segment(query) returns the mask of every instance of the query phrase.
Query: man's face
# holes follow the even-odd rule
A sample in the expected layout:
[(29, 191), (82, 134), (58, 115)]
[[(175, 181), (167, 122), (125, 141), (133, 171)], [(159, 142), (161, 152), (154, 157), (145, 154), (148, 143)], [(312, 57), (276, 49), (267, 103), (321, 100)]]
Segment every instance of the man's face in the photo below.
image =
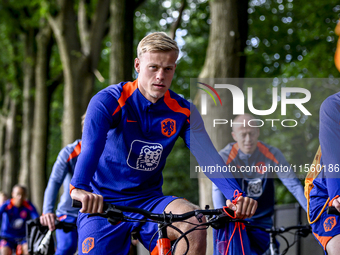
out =
[(0, 207), (7, 199), (7, 198), (4, 194), (0, 194)]
[(169, 88), (175, 71), (176, 66), (177, 54), (175, 51), (164, 52), (160, 51), (150, 51), (142, 54), (140, 58), (135, 58), (135, 70), (139, 73), (138, 78), (138, 87), (143, 96), (151, 102), (156, 103), (158, 99), (162, 97)]
[(259, 136), (259, 129), (257, 128), (246, 126), (240, 125), (236, 127), (235, 127), (233, 133), (232, 131), (232, 135), (234, 139), (238, 144), (241, 151), (246, 154), (251, 154), (256, 150), (258, 138)]
[(15, 206), (20, 207), (23, 203), (24, 199), (25, 201), (26, 195), (23, 189), (19, 187), (15, 187), (12, 192), (12, 197), (14, 200)]

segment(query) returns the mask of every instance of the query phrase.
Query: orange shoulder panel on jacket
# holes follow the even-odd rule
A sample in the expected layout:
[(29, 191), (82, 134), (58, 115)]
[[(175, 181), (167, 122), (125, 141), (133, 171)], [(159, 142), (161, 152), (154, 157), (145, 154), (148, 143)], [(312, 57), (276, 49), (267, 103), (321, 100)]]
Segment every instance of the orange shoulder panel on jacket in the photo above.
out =
[(169, 108), (173, 111), (182, 113), (188, 117), (190, 116), (190, 109), (185, 108), (180, 106), (176, 99), (171, 98), (170, 93), (171, 92), (167, 91), (164, 96), (164, 101)]
[(122, 86), (123, 89), (121, 93), (120, 97), (118, 100), (118, 104), (119, 104), (116, 109), (112, 115), (112, 116), (116, 114), (125, 104), (126, 100), (130, 97), (137, 88), (138, 86), (138, 79), (134, 80), (136, 81), (130, 82), (128, 82)]
[(238, 144), (236, 143), (235, 143), (232, 148), (229, 155), (228, 159), (226, 163), (227, 165), (232, 162), (232, 160), (236, 158), (239, 148)]
[(264, 156), (273, 161), (277, 164), (279, 163), (277, 159), (275, 157), (269, 150), (269, 148), (265, 146), (265, 145), (260, 142), (258, 142), (257, 145), (261, 153), (265, 155)]

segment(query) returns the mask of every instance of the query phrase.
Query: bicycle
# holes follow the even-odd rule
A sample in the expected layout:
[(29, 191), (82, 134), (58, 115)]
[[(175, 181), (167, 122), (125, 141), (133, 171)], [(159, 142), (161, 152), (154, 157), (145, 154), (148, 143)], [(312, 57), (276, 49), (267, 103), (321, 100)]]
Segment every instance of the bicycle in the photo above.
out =
[[(22, 255), (23, 253), (22, 241), (26, 238), (17, 238), (15, 239), (16, 245), (16, 247), (12, 250), (12, 254), (18, 255)], [(0, 240), (5, 240), (8, 238), (0, 236)], [(2, 254), (0, 249), (0, 255)]]
[[(188, 253), (189, 249), (189, 242), (186, 235), (195, 230), (204, 230), (211, 226), (215, 228), (221, 228), (225, 222), (240, 222), (244, 223), (247, 221), (232, 218), (234, 211), (228, 208), (220, 209), (209, 209), (209, 206), (206, 206), (205, 210), (196, 210), (181, 214), (172, 214), (171, 212), (167, 213), (157, 214), (138, 208), (104, 203), (104, 213), (94, 213), (89, 215), (88, 217), (99, 216), (107, 219), (111, 224), (115, 225), (123, 221), (134, 221), (145, 222), (150, 221), (158, 223), (158, 231), (153, 236), (150, 241), (149, 252), (151, 255), (151, 242), (155, 237), (158, 232), (158, 238), (156, 246), (159, 255), (169, 255), (174, 254), (177, 245), (180, 240), (184, 239), (187, 245), (187, 249), (184, 255)], [(195, 225), (194, 227), (184, 233), (171, 224), (173, 223), (186, 220), (192, 217), (196, 217), (200, 224)], [(167, 227), (171, 227), (180, 233), (181, 235), (172, 245), (167, 235)], [(123, 212), (137, 213), (142, 215), (146, 218), (140, 219), (132, 218), (125, 215)], [(81, 202), (74, 200), (72, 206), (80, 209), (82, 206)], [(203, 223), (202, 219), (204, 216), (208, 216), (207, 222)]]
[[(27, 221), (26, 226), (26, 235), (28, 247), (28, 253), (31, 255), (43, 255), (54, 254), (55, 250), (54, 239), (52, 235), (52, 231), (49, 230), (47, 226), (41, 225), (39, 218)], [(55, 224), (56, 229), (63, 229), (66, 233), (76, 228), (76, 224), (60, 221), (56, 219)]]
[[(281, 236), (281, 234), (295, 229), (298, 235), (305, 237), (312, 231), (309, 225), (302, 225), (269, 229), (258, 226), (250, 225), (248, 221), (233, 218), (234, 211), (226, 207), (218, 209), (209, 209), (209, 205), (203, 210), (196, 210), (181, 214), (174, 214), (170, 213), (156, 214), (139, 208), (124, 206), (120, 206), (112, 204), (104, 203), (104, 213), (98, 213), (90, 214), (88, 217), (98, 216), (107, 218), (110, 223), (114, 225), (122, 221), (131, 221), (136, 220), (143, 222), (150, 220), (158, 224), (158, 230), (154, 235), (151, 240), (159, 233), (157, 244), (158, 254), (163, 255), (169, 255), (174, 254), (178, 242), (183, 238), (187, 244), (187, 251), (183, 254), (187, 254), (189, 250), (189, 243), (186, 235), (195, 230), (205, 229), (210, 226), (216, 229), (222, 228), (227, 222), (235, 222), (243, 223), (250, 228), (258, 228), (268, 233), (269, 233), (271, 242), (270, 247), (271, 255), (277, 255), (279, 254), (276, 248), (275, 239), (276, 236), (280, 236), (287, 242), (287, 247), (282, 254), (286, 254), (290, 247), (291, 247), (296, 243), (296, 239), (293, 244), (290, 244), (285, 237)], [(171, 224), (175, 222), (183, 221), (194, 216), (197, 218), (199, 222), (202, 222), (202, 216), (208, 216), (207, 222), (198, 224), (188, 231), (184, 233)], [(167, 236), (167, 227), (171, 227), (180, 232), (181, 236), (171, 245), (171, 243)], [(146, 217), (146, 219), (137, 219), (128, 217), (123, 214), (123, 212), (127, 212), (138, 213)], [(74, 200), (73, 201), (72, 207), (82, 208), (81, 202)], [(151, 255), (151, 248), (149, 245), (149, 252)]]
[[(285, 242), (287, 246), (283, 251), (281, 254), (282, 255), (286, 254), (291, 247), (297, 242), (297, 236), (306, 237), (311, 233), (312, 233), (311, 228), (309, 225), (297, 225), (286, 227), (280, 227), (264, 228), (264, 227), (247, 224), (246, 225), (247, 228), (254, 228), (259, 229), (267, 233), (269, 233), (270, 241), (269, 249), (270, 255), (278, 255), (280, 254), (276, 245), (276, 241), (275, 236), (280, 236)], [(290, 244), (287, 239), (281, 234), (288, 232), (293, 231), (291, 230), (295, 230), (294, 236), (295, 234), (294, 242)]]

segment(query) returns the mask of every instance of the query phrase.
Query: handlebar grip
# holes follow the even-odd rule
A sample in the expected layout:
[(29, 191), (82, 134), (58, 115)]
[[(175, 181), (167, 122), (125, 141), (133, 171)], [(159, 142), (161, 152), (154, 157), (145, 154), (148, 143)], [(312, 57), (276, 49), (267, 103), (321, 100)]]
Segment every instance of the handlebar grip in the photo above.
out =
[(333, 206), (329, 206), (327, 209), (327, 214), (339, 215), (340, 217), (340, 212), (334, 207)]
[(78, 201), (79, 200), (72, 199), (72, 207), (77, 208), (82, 208), (82, 202)]

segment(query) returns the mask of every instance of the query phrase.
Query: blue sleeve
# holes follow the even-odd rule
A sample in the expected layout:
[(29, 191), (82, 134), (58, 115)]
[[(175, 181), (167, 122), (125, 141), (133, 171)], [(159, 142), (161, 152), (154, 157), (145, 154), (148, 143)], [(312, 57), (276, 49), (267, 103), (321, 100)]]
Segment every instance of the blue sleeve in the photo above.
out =
[(49, 213), (53, 213), (59, 190), (64, 180), (66, 175), (68, 172), (68, 167), (67, 162), (70, 152), (68, 151), (68, 147), (64, 147), (60, 152), (55, 163), (54, 163), (50, 177), (44, 195), (43, 210), (43, 214)]
[(329, 198), (332, 199), (337, 195), (340, 195), (340, 185), (339, 172), (334, 171), (337, 167), (338, 171), (340, 167), (340, 92), (327, 98), (322, 104), (320, 110), (320, 123), (319, 138), (321, 147), (322, 157), (322, 163), (324, 167), (326, 175), (326, 181)]
[[(190, 124), (188, 124), (183, 134), (183, 138), (187, 146), (195, 157), (199, 165), (203, 167), (219, 166), (221, 168), (226, 165), (212, 143), (205, 129), (203, 121), (198, 111), (194, 105), (191, 105), (191, 109)], [(234, 192), (237, 188), (241, 193), (242, 191), (235, 179), (233, 175), (229, 172), (215, 171), (214, 173), (208, 172), (204, 172), (207, 176), (222, 192), (226, 198), (231, 199), (233, 198)]]
[(32, 209), (30, 212), (31, 219), (34, 219), (39, 217), (39, 215), (34, 205), (30, 202), (28, 202)]
[(305, 211), (307, 211), (307, 201), (304, 195), (304, 189), (300, 181), (297, 177), (295, 173), (293, 172), (291, 167), (279, 149), (273, 148), (275, 149), (275, 153), (274, 154), (280, 165), (284, 167), (286, 166), (289, 170), (288, 172), (282, 171), (283, 172), (278, 171), (277, 174), (282, 183), (285, 185), (290, 192), (296, 199)]
[(213, 204), (215, 209), (219, 208), (223, 208), (221, 207), (226, 206), (226, 199), (222, 192), (219, 190), (217, 186), (213, 183), (212, 186), (212, 194)]
[[(4, 211), (7, 204), (6, 201), (4, 204), (0, 206), (0, 224), (2, 221), (2, 215)], [(1, 223), (0, 225), (0, 231), (1, 229)]]
[[(87, 109), (82, 138), (82, 145), (81, 152), (78, 158), (73, 177), (71, 181), (71, 185), (77, 188), (92, 192), (90, 185), (90, 183), (96, 170), (99, 159), (105, 147), (107, 134), (111, 127), (113, 127), (115, 118), (112, 116), (118, 106), (118, 103), (116, 99), (106, 91), (102, 91), (95, 95), (91, 100)], [(114, 115), (117, 116), (119, 112)]]

